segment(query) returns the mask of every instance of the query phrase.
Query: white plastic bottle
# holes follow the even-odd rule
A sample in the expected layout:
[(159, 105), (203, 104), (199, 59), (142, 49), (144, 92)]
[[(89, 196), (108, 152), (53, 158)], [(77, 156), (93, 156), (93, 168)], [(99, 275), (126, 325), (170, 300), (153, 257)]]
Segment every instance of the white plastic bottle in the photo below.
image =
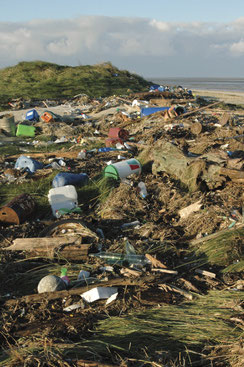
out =
[(143, 183), (142, 181), (138, 183), (139, 192), (141, 197), (144, 198), (148, 195), (146, 187), (144, 181)]

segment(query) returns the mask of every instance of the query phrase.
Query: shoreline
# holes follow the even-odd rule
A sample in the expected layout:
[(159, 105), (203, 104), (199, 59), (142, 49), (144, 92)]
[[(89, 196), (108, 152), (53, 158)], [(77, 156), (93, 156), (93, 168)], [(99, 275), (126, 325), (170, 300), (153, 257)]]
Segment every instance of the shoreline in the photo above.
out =
[(226, 91), (203, 89), (192, 89), (193, 94), (196, 95), (200, 96), (213, 97), (223, 101), (223, 102), (227, 103), (240, 105), (244, 105), (244, 92), (237, 92), (225, 90)]

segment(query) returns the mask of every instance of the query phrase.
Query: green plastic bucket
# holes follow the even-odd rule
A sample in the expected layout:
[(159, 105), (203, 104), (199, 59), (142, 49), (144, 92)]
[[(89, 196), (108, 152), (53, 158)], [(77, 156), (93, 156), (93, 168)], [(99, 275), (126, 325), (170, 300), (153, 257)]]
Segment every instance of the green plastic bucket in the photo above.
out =
[(104, 176), (106, 177), (113, 178), (117, 180), (119, 179), (123, 179), (133, 174), (137, 174), (137, 175), (141, 173), (141, 163), (137, 160), (135, 158), (131, 158), (133, 159), (125, 160), (109, 165), (104, 169)]
[(23, 125), (25, 124), (19, 124), (17, 127), (16, 137), (17, 136), (22, 136), (31, 137), (35, 137), (35, 127), (33, 126)]

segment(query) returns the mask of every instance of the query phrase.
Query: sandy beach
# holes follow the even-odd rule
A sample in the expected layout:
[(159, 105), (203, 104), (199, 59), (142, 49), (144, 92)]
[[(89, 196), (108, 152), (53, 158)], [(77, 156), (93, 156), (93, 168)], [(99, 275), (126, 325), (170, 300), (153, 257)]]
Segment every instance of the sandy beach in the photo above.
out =
[(244, 93), (242, 92), (225, 91), (213, 90), (193, 90), (193, 94), (196, 95), (210, 97), (214, 97), (226, 103), (237, 104), (243, 104), (244, 106)]

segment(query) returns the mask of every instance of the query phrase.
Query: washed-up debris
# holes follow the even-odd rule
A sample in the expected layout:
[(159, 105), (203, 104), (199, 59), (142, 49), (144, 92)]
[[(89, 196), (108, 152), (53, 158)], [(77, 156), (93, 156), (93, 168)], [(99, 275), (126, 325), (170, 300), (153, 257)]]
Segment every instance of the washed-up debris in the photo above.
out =
[[(31, 119), (26, 119), (26, 111), (19, 111), (19, 115), (14, 114), (16, 133), (10, 137), (4, 132), (4, 138), (13, 140), (12, 147), (18, 139), (18, 153), (0, 156), (0, 179), (3, 184), (3, 198), (7, 187), (22, 190), (22, 181), (34, 195), (37, 205), (34, 210), (22, 208), (26, 215), (14, 214), (20, 219), (12, 222), (2, 221), (0, 238), (2, 242), (1, 288), (6, 296), (2, 299), (3, 313), (2, 321), (7, 342), (11, 345), (13, 337), (19, 343), (30, 335), (34, 338), (41, 325), (45, 324), (44, 333), (50, 343), (74, 340), (78, 343), (93, 337), (95, 327), (101, 319), (117, 317), (118, 321), (129, 312), (155, 307), (154, 314), (158, 315), (159, 310), (172, 306), (184, 311), (186, 303), (193, 306), (199, 296), (204, 300), (211, 288), (221, 293), (227, 288), (240, 292), (236, 285), (236, 279), (242, 277), (243, 263), (242, 247), (243, 227), (243, 117), (228, 110), (217, 108), (219, 101), (210, 102), (206, 99), (197, 99), (182, 87), (171, 88), (157, 86), (149, 92), (125, 96), (94, 99), (82, 94), (65, 101), (56, 101), (52, 109), (52, 101), (37, 101), (36, 105), (26, 104)], [(39, 294), (38, 283), (48, 275), (52, 282)], [(150, 363), (171, 364), (166, 361), (156, 361), (150, 354)], [(101, 354), (95, 348), (91, 355), (103, 359)], [(237, 303), (229, 299), (224, 303), (225, 308)], [(7, 203), (0, 211), (7, 218)], [(200, 331), (198, 311), (195, 320), (196, 327)], [(112, 337), (105, 348), (112, 351)], [(16, 134), (23, 134), (26, 138), (20, 141)], [(123, 351), (126, 359), (129, 355), (126, 347)], [(15, 168), (16, 159), (23, 162)], [(35, 110), (39, 117), (34, 120)], [(140, 355), (140, 362), (146, 357)], [(184, 345), (189, 346), (184, 338)]]
[(30, 195), (26, 193), (20, 195), (16, 197), (0, 209), (0, 222), (19, 224), (23, 222), (32, 215), (35, 210), (36, 206), (36, 204), (34, 200), (31, 195)]
[(124, 179), (133, 174), (137, 175), (141, 173), (141, 165), (139, 161), (135, 159), (131, 159), (127, 160), (108, 165), (105, 169), (104, 172), (104, 176), (116, 179)]
[(106, 304), (108, 304), (111, 302), (117, 297), (118, 293), (118, 288), (116, 287), (96, 287), (82, 294), (81, 295), (82, 299), (87, 302), (90, 303), (94, 302), (101, 299), (107, 299)]
[(212, 272), (206, 271), (207, 270), (196, 269), (195, 272), (204, 276), (210, 277), (211, 278), (215, 278), (216, 276), (216, 274)]
[(125, 264), (132, 265), (143, 266), (149, 264), (150, 264), (150, 260), (147, 259), (144, 255), (130, 254), (112, 253), (108, 252), (104, 252), (100, 252), (95, 254), (90, 254), (90, 256), (99, 258), (103, 261), (108, 264), (125, 265)]
[(68, 172), (60, 172), (62, 173), (58, 173), (54, 178), (52, 182), (52, 186), (55, 188), (64, 186), (69, 185), (73, 185), (82, 186), (87, 184), (89, 180), (89, 179), (86, 173), (81, 173), (77, 174)]
[(74, 186), (72, 185), (65, 185), (67, 186), (62, 186), (53, 188), (49, 190), (48, 197), (49, 202), (51, 206), (53, 215), (57, 217), (58, 213), (58, 211), (64, 209), (71, 210), (78, 207), (78, 197), (77, 192)]
[(76, 236), (67, 236), (55, 237), (31, 238), (16, 238), (11, 246), (4, 248), (5, 251), (24, 251), (27, 257), (36, 256), (48, 258), (52, 259), (58, 257), (69, 260), (86, 260), (88, 255), (90, 244), (81, 243), (81, 236)]
[(185, 208), (184, 208), (179, 211), (179, 216), (180, 214), (181, 219), (185, 219), (192, 213), (197, 211), (201, 209), (202, 203), (201, 205), (201, 200), (199, 200), (199, 201), (190, 205)]
[(37, 287), (38, 293), (52, 292), (59, 291), (66, 289), (66, 284), (60, 277), (53, 275), (48, 275), (46, 276), (40, 280)]

